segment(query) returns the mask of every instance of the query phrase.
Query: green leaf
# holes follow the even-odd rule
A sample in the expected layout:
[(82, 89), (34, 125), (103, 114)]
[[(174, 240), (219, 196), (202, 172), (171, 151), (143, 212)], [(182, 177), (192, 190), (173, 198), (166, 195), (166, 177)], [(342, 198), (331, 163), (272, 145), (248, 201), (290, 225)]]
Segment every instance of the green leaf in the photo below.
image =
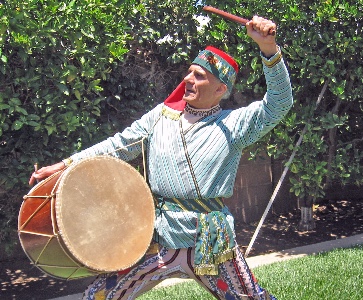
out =
[(9, 108), (11, 107), (7, 104), (0, 103), (0, 110), (10, 109)]
[(40, 124), (34, 121), (30, 121), (26, 123), (30, 126), (36, 127), (40, 125)]
[(83, 34), (88, 37), (92, 39), (96, 38), (95, 37), (92, 32), (88, 31), (87, 31), (82, 28), (81, 30), (82, 34)]
[(17, 121), (13, 122), (12, 127), (11, 126), (12, 130), (16, 130), (16, 131), (21, 129), (23, 126), (23, 122), (19, 121), (21, 120), (15, 120)]
[(290, 168), (291, 172), (296, 173), (298, 173), (298, 169), (296, 165), (293, 163), (290, 165)]
[(51, 126), (44, 125), (46, 126), (43, 127), (45, 127), (47, 131), (47, 135), (49, 136), (55, 131), (55, 127)]
[(16, 108), (15, 106), (15, 111), (23, 114), (24, 115), (28, 115), (27, 111), (23, 108), (19, 106), (17, 106)]
[(77, 99), (80, 100), (81, 100), (81, 95), (79, 91), (80, 90), (75, 90), (74, 93)]
[(110, 48), (110, 53), (117, 58), (117, 59), (122, 60), (124, 55), (129, 51), (128, 49), (124, 47), (124, 45), (113, 43), (111, 43)]
[(12, 106), (20, 106), (22, 104), (19, 98), (11, 98), (9, 102), (10, 104), (11, 102)]
[(247, 84), (253, 84), (251, 83), (255, 82), (256, 78), (256, 76), (253, 72), (248, 78), (247, 80)]
[(27, 117), (28, 120), (40, 120), (40, 117), (37, 115), (33, 114), (29, 114)]
[(68, 96), (69, 95), (69, 91), (68, 87), (64, 84), (58, 83), (57, 86), (60, 91), (64, 94)]
[(257, 68), (258, 63), (259, 59), (258, 57), (254, 57), (251, 62), (251, 66), (253, 70), (256, 70)]
[(337, 22), (340, 20), (338, 18), (334, 17), (330, 17), (329, 20), (331, 22)]

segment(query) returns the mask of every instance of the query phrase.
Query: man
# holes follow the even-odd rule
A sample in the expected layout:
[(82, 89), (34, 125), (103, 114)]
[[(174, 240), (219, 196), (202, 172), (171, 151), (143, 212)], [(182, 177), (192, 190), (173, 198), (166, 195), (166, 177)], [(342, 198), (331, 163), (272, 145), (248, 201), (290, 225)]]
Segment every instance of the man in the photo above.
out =
[(133, 159), (141, 153), (142, 148), (139, 142), (146, 143), (149, 183), (156, 202), (156, 212), (154, 242), (157, 249), (154, 253), (150, 251), (142, 262), (125, 271), (101, 276), (85, 291), (84, 299), (134, 299), (167, 278), (177, 277), (194, 279), (218, 299), (276, 299), (258, 285), (246, 263), (241, 252), (235, 242), (234, 221), (223, 200), (231, 196), (239, 162), (244, 148), (258, 140), (276, 125), (286, 114), (292, 106), (292, 92), (288, 74), (274, 36), (267, 34), (271, 30), (276, 30), (276, 25), (271, 21), (255, 16), (246, 26), (248, 34), (260, 47), (267, 86), (267, 92), (263, 100), (254, 102), (247, 107), (234, 110), (222, 110), (219, 105), (220, 101), (229, 95), (233, 86), (238, 70), (236, 62), (227, 54), (213, 47), (208, 47), (198, 55), (191, 65), (183, 81), (167, 99), (122, 132), (59, 163), (41, 169), (33, 173), (30, 183), (37, 179), (43, 179), (70, 164), (87, 157), (109, 153), (126, 161)]

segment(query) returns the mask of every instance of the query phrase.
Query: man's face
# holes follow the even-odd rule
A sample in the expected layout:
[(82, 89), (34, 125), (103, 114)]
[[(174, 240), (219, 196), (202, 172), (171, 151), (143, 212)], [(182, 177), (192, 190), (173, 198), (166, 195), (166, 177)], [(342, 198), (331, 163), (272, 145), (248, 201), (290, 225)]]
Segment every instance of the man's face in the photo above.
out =
[(186, 84), (185, 93), (182, 99), (195, 108), (207, 109), (219, 104), (221, 98), (227, 89), (227, 86), (212, 74), (204, 68), (196, 64), (192, 64), (188, 70), (188, 74), (184, 77), (184, 81)]

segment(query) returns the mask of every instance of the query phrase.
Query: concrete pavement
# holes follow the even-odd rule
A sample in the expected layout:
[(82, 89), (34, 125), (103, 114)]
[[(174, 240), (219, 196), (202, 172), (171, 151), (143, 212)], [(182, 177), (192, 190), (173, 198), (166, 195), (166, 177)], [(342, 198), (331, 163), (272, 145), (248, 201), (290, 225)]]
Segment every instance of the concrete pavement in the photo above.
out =
[[(363, 234), (353, 236), (334, 240), (333, 240), (305, 246), (290, 249), (268, 254), (262, 255), (257, 256), (247, 257), (247, 261), (251, 269), (264, 265), (296, 258), (302, 257), (332, 250), (338, 248), (346, 248), (357, 245), (363, 244)], [(52, 300), (79, 300), (82, 298), (82, 294), (75, 294), (51, 299)], [(158, 285), (157, 287), (161, 287), (166, 286), (177, 283), (186, 281), (186, 279), (169, 279)]]
[(268, 254), (257, 256), (247, 258), (247, 262), (252, 269), (260, 266), (273, 263), (296, 258), (302, 257), (332, 250), (338, 248), (346, 248), (357, 245), (363, 244), (363, 234), (359, 234), (354, 236), (338, 239), (300, 247), (290, 249)]

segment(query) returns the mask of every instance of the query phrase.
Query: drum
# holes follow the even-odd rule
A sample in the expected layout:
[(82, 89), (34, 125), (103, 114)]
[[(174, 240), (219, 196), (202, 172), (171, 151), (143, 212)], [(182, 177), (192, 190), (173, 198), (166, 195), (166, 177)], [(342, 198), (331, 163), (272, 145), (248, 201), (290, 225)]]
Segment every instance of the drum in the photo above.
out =
[(82, 160), (40, 182), (30, 190), (24, 198), (18, 217), (18, 226), (19, 238), (24, 251), (32, 262), (41, 270), (51, 276), (63, 279), (75, 279), (109, 272), (125, 270), (131, 267), (143, 258), (151, 242), (153, 233), (155, 213), (152, 194), (146, 182), (136, 169), (122, 160), (109, 156), (97, 156)]

